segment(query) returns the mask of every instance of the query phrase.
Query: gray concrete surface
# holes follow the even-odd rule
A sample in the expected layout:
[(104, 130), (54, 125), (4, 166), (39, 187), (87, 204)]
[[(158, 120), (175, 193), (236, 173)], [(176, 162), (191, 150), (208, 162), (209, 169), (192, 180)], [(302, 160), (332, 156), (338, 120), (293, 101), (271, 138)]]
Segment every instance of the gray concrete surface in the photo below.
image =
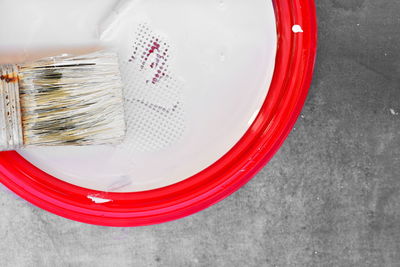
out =
[(0, 192), (0, 266), (400, 266), (400, 114), (400, 0), (317, 0), (320, 23), (319, 54), (314, 82), (301, 119), (281, 150), (268, 166), (244, 188), (228, 199), (203, 212), (176, 222), (146, 228), (118, 229), (90, 226), (66, 220), (33, 207), (2, 188)]

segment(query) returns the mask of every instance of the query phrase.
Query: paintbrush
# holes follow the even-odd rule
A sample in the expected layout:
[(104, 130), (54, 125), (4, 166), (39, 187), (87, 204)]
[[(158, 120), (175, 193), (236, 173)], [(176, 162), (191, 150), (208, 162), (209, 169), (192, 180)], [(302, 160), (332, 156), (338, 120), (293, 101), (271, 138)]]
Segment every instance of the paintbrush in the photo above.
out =
[(45, 58), (29, 63), (14, 65), (10, 64), (0, 65), (0, 151), (12, 150), (27, 146), (39, 146), (92, 145), (115, 144), (119, 143), (123, 140), (125, 133), (122, 87), (117, 56), (114, 52), (99, 51), (90, 54), (75, 56), (65, 54), (58, 56)]

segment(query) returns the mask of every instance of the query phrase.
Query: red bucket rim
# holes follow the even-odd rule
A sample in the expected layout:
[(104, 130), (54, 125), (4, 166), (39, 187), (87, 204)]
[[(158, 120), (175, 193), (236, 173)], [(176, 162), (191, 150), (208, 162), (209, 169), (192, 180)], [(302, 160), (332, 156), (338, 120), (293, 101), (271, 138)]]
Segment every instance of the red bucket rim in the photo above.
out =
[[(276, 18), (278, 35), (278, 48), (274, 76), (265, 102), (257, 118), (242, 139), (223, 157), (207, 169), (179, 183), (155, 190), (133, 193), (114, 193), (91, 190), (66, 183), (40, 170), (14, 151), (0, 153), (0, 182), (20, 196), (35, 205), (50, 212), (73, 220), (91, 224), (107, 226), (141, 226), (161, 223), (185, 217), (211, 206), (232, 194), (254, 177), (257, 172), (263, 168), (281, 146), (293, 127), (305, 102), (311, 82), (316, 55), (317, 41), (317, 24), (314, 0), (273, 0)], [(90, 197), (111, 200), (107, 203), (95, 204)], [(292, 29), (293, 25), (300, 25), (303, 33), (295, 33)]]

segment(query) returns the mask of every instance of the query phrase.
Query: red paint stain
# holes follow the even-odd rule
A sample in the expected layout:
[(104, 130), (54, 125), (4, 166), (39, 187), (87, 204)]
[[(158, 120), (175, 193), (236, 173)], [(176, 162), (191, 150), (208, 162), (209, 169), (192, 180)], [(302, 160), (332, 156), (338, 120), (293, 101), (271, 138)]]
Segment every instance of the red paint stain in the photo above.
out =
[(0, 80), (7, 82), (7, 83), (16, 82), (19, 80), (18, 75), (16, 73), (12, 73), (12, 74), (1, 75), (0, 78)]
[(159, 50), (160, 46), (160, 44), (156, 42), (153, 42), (153, 44), (150, 49), (149, 48), (148, 55), (146, 56), (150, 56), (152, 54), (157, 50)]
[[(151, 78), (145, 82), (155, 84), (159, 82), (163, 78), (168, 76), (168, 66), (167, 62), (169, 57), (168, 53), (169, 47), (167, 43), (162, 41), (149, 33), (145, 33), (149, 30), (144, 27), (145, 34), (139, 35), (138, 39), (135, 41), (133, 46), (134, 50), (133, 55), (127, 60), (130, 62), (134, 62), (138, 59), (140, 62), (140, 67), (142, 70), (147, 67), (147, 68), (151, 68), (153, 73)], [(138, 55), (137, 53), (140, 48), (144, 48), (143, 55)], [(144, 39), (145, 35), (149, 35), (149, 38)]]

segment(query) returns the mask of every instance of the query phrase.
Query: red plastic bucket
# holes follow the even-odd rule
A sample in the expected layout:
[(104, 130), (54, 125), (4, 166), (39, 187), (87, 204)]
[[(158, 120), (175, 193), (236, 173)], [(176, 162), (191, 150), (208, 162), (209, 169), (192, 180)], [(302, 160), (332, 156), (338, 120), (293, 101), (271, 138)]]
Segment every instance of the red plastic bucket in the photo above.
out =
[[(140, 226), (161, 223), (181, 218), (205, 209), (232, 194), (250, 180), (273, 156), (282, 144), (291, 130), (299, 115), (306, 98), (312, 78), (317, 46), (317, 28), (315, 4), (312, 0), (273, 0), (277, 22), (278, 42), (275, 71), (268, 95), (258, 116), (245, 135), (227, 154), (207, 169), (177, 184), (154, 190), (135, 193), (115, 193), (96, 191), (69, 184), (47, 174), (30, 163), (16, 152), (3, 152), (0, 156), (0, 181), (18, 195), (41, 208), (58, 215), (81, 222), (107, 226)], [(100, 204), (92, 202), (87, 196), (97, 196), (111, 201)]]

